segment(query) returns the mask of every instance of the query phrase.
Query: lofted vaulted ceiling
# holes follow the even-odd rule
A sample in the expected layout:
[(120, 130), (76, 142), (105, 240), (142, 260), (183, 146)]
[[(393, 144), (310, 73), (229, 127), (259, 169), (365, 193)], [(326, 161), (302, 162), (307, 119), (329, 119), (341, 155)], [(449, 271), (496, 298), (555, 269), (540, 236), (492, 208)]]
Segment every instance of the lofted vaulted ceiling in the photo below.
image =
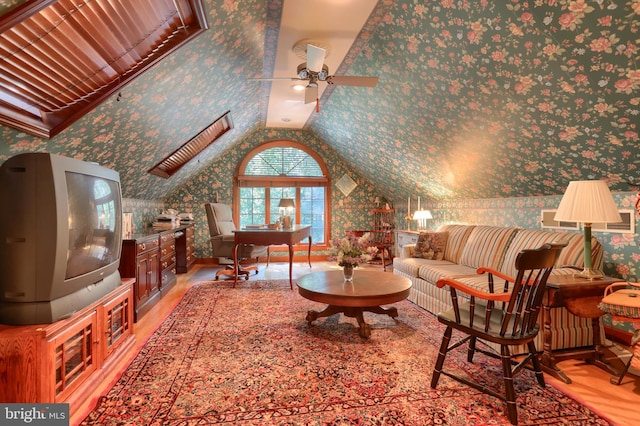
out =
[[(127, 197), (154, 199), (164, 197), (222, 156), (231, 155), (261, 132), (268, 137), (315, 138), (328, 145), (389, 198), (401, 200), (412, 194), (435, 200), (508, 197), (562, 194), (569, 180), (607, 178), (614, 190), (628, 190), (623, 181), (639, 179), (640, 51), (640, 0), (530, 2), (515, 0), (508, 2), (357, 0), (204, 0), (204, 10), (209, 29), (135, 79), (49, 141), (8, 127), (0, 128), (2, 158), (26, 150), (48, 150), (111, 165), (120, 171)], [(316, 39), (330, 46), (328, 60), (331, 74), (379, 76), (376, 88), (337, 86), (322, 91), (319, 111), (294, 116), (302, 130), (283, 120), (276, 99), (299, 104), (302, 95), (274, 90), (275, 84), (250, 79), (294, 75), (299, 61), (292, 40)], [(165, 182), (147, 174), (147, 170), (228, 110), (235, 127)], [(362, 20), (345, 18), (349, 6), (368, 8)], [(0, 13), (8, 14), (24, 1), (0, 5)], [(10, 71), (0, 62), (3, 78)], [(107, 0), (83, 0), (100, 5)], [(347, 22), (350, 28), (331, 27)]]

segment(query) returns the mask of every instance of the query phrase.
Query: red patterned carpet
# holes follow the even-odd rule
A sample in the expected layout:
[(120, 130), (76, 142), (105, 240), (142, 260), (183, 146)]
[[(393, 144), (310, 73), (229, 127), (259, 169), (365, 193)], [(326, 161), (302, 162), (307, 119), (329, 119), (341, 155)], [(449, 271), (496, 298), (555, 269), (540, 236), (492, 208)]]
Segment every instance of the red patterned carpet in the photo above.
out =
[[(384, 315), (364, 314), (372, 329), (372, 337), (366, 340), (359, 337), (355, 319), (337, 315), (318, 320), (309, 328), (305, 320), (306, 310), (324, 308), (290, 290), (288, 280), (273, 281), (243, 281), (234, 290), (228, 282), (202, 282), (189, 290), (174, 311), (151, 337), (121, 378), (81, 424), (88, 425), (194, 425), (231, 423), (249, 425), (427, 425), (509, 424), (500, 401), (442, 376), (437, 391), (430, 388), (431, 373), (443, 329), (432, 315), (406, 301), (395, 304), (400, 314), (396, 320)], [(605, 420), (551, 386), (542, 389), (527, 370), (517, 381), (519, 424), (609, 424)], [(475, 365), (465, 364), (466, 350), (462, 348), (447, 357), (447, 363), (476, 377), (480, 374), (500, 390), (500, 367), (495, 360), (478, 354)]]

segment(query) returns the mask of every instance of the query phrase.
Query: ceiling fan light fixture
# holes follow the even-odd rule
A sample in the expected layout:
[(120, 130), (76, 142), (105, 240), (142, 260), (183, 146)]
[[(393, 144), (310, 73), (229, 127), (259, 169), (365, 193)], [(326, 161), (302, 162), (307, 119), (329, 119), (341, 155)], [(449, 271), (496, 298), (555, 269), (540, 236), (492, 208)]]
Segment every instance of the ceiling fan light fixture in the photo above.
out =
[(308, 72), (306, 63), (301, 63), (303, 64), (298, 65), (297, 70), (297, 77), (301, 79), (308, 79), (309, 77), (309, 72)]
[(322, 70), (318, 73), (318, 80), (323, 81), (329, 76), (329, 70), (327, 65), (323, 64)]
[(306, 86), (303, 84), (302, 84), (299, 83), (292, 86), (293, 90), (298, 91), (302, 91), (304, 90)]

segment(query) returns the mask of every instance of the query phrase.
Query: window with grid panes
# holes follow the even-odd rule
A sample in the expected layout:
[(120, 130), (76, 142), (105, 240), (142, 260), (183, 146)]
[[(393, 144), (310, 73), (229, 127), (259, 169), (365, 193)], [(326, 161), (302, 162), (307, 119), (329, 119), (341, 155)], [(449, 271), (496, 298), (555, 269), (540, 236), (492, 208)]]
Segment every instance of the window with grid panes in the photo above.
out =
[(329, 228), (327, 221), (329, 181), (325, 165), (317, 154), (304, 145), (291, 141), (273, 141), (262, 145), (249, 153), (242, 163), (236, 181), (236, 188), (240, 227), (258, 224), (276, 223), (281, 215), (278, 206), (281, 198), (293, 198), (295, 203), (295, 224), (312, 225), (311, 233), (313, 244), (326, 244)]

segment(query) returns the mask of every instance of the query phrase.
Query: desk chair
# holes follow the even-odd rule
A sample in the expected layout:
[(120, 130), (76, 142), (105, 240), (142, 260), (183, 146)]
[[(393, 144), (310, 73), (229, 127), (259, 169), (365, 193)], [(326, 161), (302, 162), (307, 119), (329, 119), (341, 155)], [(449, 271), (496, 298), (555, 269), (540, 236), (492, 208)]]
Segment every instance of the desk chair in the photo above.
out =
[[(233, 231), (237, 229), (233, 220), (231, 208), (228, 205), (220, 203), (206, 203), (205, 206), (210, 234), (210, 240), (214, 257), (220, 257), (233, 258), (233, 250), (235, 241), (235, 237)], [(232, 277), (239, 276), (244, 276), (247, 281), (251, 271), (259, 272), (257, 266), (243, 266), (240, 264), (241, 260), (255, 258), (258, 263), (260, 255), (269, 257), (269, 248), (266, 246), (244, 245), (238, 246), (237, 253), (238, 265), (226, 265), (225, 269), (221, 270), (216, 273), (216, 280), (221, 274)]]
[[(517, 424), (517, 410), (513, 377), (518, 373), (531, 361), (538, 383), (544, 387), (545, 383), (536, 351), (534, 340), (539, 330), (538, 318), (547, 280), (564, 245), (552, 244), (545, 244), (541, 248), (522, 250), (515, 260), (517, 275), (515, 279), (494, 270), (482, 267), (477, 270), (478, 274), (486, 274), (486, 291), (467, 285), (473, 282), (478, 282), (478, 277), (462, 278), (458, 279), (442, 278), (437, 281), (438, 289), (449, 285), (453, 308), (438, 314), (438, 319), (446, 328), (432, 376), (431, 387), (435, 389), (442, 374), (506, 402), (508, 418), (512, 424)], [(457, 376), (443, 369), (444, 361), (448, 352), (457, 348), (468, 341), (467, 362), (473, 362), (474, 352), (480, 352), (488, 356), (502, 360), (504, 394), (500, 394), (481, 384), (465, 377)], [(512, 360), (509, 346), (527, 344), (529, 353), (519, 362)], [(481, 339), (500, 345), (501, 350), (500, 354), (476, 347), (476, 339)], [(450, 345), (453, 328), (465, 335)], [(494, 277), (504, 280), (504, 285), (497, 289), (494, 285)], [(458, 291), (468, 296), (458, 298)]]

